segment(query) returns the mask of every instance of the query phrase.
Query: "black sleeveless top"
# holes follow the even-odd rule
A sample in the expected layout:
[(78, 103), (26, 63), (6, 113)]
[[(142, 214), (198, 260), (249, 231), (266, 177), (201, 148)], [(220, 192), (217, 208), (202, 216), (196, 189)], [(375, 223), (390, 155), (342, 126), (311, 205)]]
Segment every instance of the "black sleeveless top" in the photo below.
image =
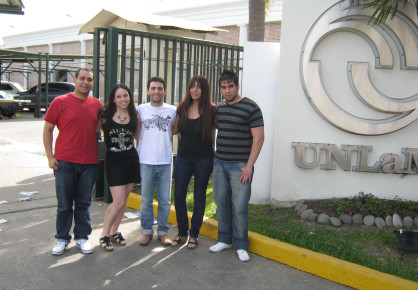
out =
[(134, 136), (135, 132), (132, 131), (129, 124), (121, 124), (114, 122), (116, 121), (111, 120), (110, 128), (108, 132), (105, 132), (104, 137), (107, 148), (107, 154), (123, 154), (127, 153), (132, 150), (136, 151), (134, 144)]
[(119, 124), (112, 120), (110, 122), (109, 131), (104, 133), (105, 142), (107, 146), (105, 168), (106, 166), (106, 175), (109, 186), (118, 186), (127, 184), (140, 182), (139, 164), (139, 160), (137, 152), (134, 146), (134, 133), (129, 124)]
[(200, 117), (196, 119), (188, 119), (187, 117), (186, 122), (184, 128), (180, 133), (180, 138), (177, 155), (184, 159), (195, 160), (200, 160), (208, 158), (213, 156), (213, 152), (212, 145), (207, 145), (202, 142), (202, 136), (199, 124), (200, 120)]

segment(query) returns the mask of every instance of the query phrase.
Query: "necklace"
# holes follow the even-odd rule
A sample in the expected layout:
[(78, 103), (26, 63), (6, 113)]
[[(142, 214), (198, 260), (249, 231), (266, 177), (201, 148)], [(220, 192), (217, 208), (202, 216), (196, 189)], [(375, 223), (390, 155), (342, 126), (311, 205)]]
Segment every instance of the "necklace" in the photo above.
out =
[(118, 114), (117, 117), (120, 121), (122, 123), (124, 123), (127, 118), (127, 115), (123, 116), (125, 117), (120, 117), (122, 116)]

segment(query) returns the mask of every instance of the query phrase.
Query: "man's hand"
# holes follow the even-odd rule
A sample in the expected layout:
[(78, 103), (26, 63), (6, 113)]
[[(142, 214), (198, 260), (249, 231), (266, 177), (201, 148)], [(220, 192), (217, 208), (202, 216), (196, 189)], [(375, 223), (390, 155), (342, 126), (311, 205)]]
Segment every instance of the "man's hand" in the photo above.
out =
[(251, 182), (251, 178), (253, 171), (252, 167), (250, 166), (246, 166), (242, 168), (241, 169), (242, 173), (240, 179), (240, 183), (246, 184), (247, 182)]
[(59, 163), (57, 159), (56, 158), (52, 156), (53, 157), (48, 158), (48, 163), (50, 168), (54, 170), (58, 170), (58, 163)]

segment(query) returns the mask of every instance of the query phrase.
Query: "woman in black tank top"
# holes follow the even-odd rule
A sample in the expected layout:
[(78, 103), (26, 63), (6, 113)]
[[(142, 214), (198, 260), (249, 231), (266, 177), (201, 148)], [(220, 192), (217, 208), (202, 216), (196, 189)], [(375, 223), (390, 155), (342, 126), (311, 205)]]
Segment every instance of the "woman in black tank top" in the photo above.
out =
[[(206, 77), (202, 76), (195, 76), (189, 82), (184, 100), (178, 105), (176, 122), (173, 133), (178, 133), (180, 137), (175, 168), (175, 192), (174, 190), (176, 214), (178, 225), (178, 234), (172, 241), (172, 246), (176, 246), (186, 242), (189, 236), (188, 247), (190, 250), (196, 248), (198, 244), (198, 236), (202, 223), (205, 209), (207, 185), (212, 171), (213, 163), (212, 134), (216, 126), (216, 108), (210, 99), (210, 92), (209, 83)], [(194, 207), (190, 230), (189, 227), (186, 198), (188, 185), (193, 174), (194, 178), (194, 189), (193, 193), (194, 201)]]
[(118, 230), (119, 225), (125, 211), (127, 199), (135, 183), (140, 182), (139, 167), (139, 160), (134, 141), (138, 142), (140, 122), (135, 109), (132, 95), (128, 87), (123, 84), (117, 84), (112, 87), (106, 104), (103, 109), (99, 113), (99, 126), (103, 130), (106, 147), (106, 175), (113, 201), (106, 211), (103, 228), (99, 241), (100, 245), (105, 251), (113, 251), (113, 246), (112, 242), (122, 246), (126, 246), (126, 241), (122, 235)]

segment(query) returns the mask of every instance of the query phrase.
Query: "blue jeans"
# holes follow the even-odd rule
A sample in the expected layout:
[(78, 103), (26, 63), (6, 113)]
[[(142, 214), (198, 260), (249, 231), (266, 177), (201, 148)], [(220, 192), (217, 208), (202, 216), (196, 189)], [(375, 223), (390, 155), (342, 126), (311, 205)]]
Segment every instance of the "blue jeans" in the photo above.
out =
[(178, 225), (178, 235), (182, 237), (189, 235), (189, 222), (187, 212), (187, 204), (186, 199), (188, 186), (192, 175), (194, 175), (194, 190), (193, 194), (194, 200), (194, 204), (193, 215), (191, 220), (190, 237), (198, 237), (200, 229), (202, 225), (204, 215), (206, 199), (206, 192), (208, 183), (213, 166), (213, 156), (202, 160), (189, 160), (177, 156), (175, 171), (175, 189), (174, 193), (175, 197), (175, 206)]
[(241, 169), (247, 164), (243, 162), (224, 162), (215, 158), (213, 171), (214, 189), (214, 200), (217, 206), (218, 232), (218, 242), (229, 244), (233, 244), (235, 250), (243, 249), (247, 250), (249, 245), (248, 236), (248, 205), (251, 194), (251, 183), (242, 184), (239, 181), (241, 174)]
[(155, 186), (157, 186), (158, 212), (157, 223), (158, 223), (158, 227), (157, 231), (159, 236), (167, 234), (169, 229), (168, 222), (168, 218), (171, 206), (170, 198), (171, 194), (171, 178), (172, 174), (171, 169), (171, 164), (155, 165), (151, 165), (140, 163), (141, 187), (141, 223), (143, 230), (143, 234), (153, 234), (154, 232), (152, 227), (154, 222), (154, 218), (153, 201)]
[(92, 201), (92, 193), (97, 177), (97, 164), (78, 164), (59, 160), (58, 169), (54, 171), (55, 178), (56, 192), (58, 203), (56, 226), (57, 234), (54, 236), (60, 241), (69, 242), (72, 237), (70, 233), (73, 217), (74, 219), (74, 235), (76, 240), (81, 239), (88, 239), (88, 235), (92, 232), (90, 213), (89, 209)]

